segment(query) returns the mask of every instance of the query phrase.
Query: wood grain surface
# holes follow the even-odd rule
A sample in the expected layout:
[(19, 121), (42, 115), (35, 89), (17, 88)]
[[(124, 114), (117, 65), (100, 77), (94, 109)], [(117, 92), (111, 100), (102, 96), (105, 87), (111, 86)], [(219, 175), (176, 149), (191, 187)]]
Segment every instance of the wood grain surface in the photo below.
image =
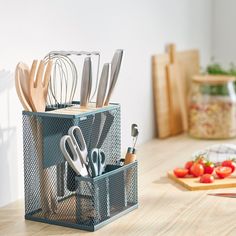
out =
[[(192, 153), (197, 150), (216, 143), (221, 143), (224, 141), (209, 141), (195, 140), (182, 135), (163, 140), (153, 140), (139, 147), (137, 157), (139, 161), (139, 208), (95, 232), (91, 233), (83, 231), (24, 220), (23, 200), (18, 201), (0, 209), (0, 235), (15, 236), (63, 235), (66, 236), (99, 235), (103, 236), (110, 235), (114, 236), (119, 235), (124, 236), (128, 235), (135, 236), (152, 236), (156, 235), (173, 236), (236, 236), (236, 219), (235, 215), (236, 209), (236, 199), (208, 196), (207, 193), (224, 192), (236, 192), (236, 188), (217, 190), (189, 191), (175, 183), (166, 176), (167, 171), (177, 166), (181, 166), (184, 161), (189, 160)], [(236, 140), (230, 140), (226, 143), (235, 143)]]

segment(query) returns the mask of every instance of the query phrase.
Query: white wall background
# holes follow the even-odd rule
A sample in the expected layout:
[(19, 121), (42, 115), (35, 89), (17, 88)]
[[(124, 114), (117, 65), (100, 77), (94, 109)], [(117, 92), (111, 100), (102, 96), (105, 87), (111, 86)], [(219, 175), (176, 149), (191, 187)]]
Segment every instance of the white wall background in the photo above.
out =
[(23, 170), (21, 112), (22, 108), (17, 98), (14, 87), (14, 70), (18, 61), (23, 61), (30, 64), (33, 59), (42, 57), (51, 50), (98, 50), (102, 52), (102, 62), (110, 61), (114, 51), (118, 48), (125, 48), (125, 55), (118, 83), (112, 101), (122, 103), (122, 145), (123, 151), (130, 143), (130, 125), (135, 122), (139, 125), (141, 133), (139, 143), (145, 142), (153, 137), (154, 133), (150, 58), (152, 54), (163, 52), (166, 43), (176, 42), (178, 49), (200, 48), (202, 64), (207, 63), (211, 55), (212, 4), (210, 0), (199, 0), (195, 1), (185, 0), (133, 0), (127, 1), (123, 0), (115, 1), (103, 0), (95, 1), (69, 0), (42, 0), (38, 1), (26, 0), (15, 1), (11, 0), (6, 1), (0, 0), (0, 71), (0, 99), (1, 103), (0, 132), (0, 206), (23, 196)]
[(212, 42), (212, 54), (216, 61), (222, 64), (227, 67), (232, 62), (236, 65), (236, 50), (235, 46), (236, 42), (236, 29), (235, 25), (236, 21), (236, 16), (235, 12), (236, 6), (236, 0), (214, 0), (213, 15), (214, 23), (213, 27)]

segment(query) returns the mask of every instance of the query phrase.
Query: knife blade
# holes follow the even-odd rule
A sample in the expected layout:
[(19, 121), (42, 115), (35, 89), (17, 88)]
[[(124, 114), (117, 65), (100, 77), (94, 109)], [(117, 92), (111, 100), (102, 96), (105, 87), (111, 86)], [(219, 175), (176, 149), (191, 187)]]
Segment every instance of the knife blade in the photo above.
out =
[(102, 107), (103, 107), (104, 103), (104, 101), (106, 94), (107, 87), (109, 74), (109, 63), (105, 63), (103, 66), (102, 72), (100, 80), (97, 94), (96, 105), (97, 108)]
[(86, 57), (84, 60), (83, 70), (82, 75), (81, 87), (80, 96), (80, 106), (84, 108), (86, 108), (88, 104), (91, 92), (92, 84), (92, 74), (91, 63), (91, 59), (90, 57)]
[(211, 193), (213, 194), (209, 194), (207, 195), (214, 196), (221, 197), (236, 198), (236, 193)]
[(117, 49), (112, 59), (111, 65), (111, 69), (110, 82), (109, 88), (105, 102), (105, 106), (107, 106), (108, 105), (113, 91), (117, 81), (121, 65), (123, 54), (123, 50), (119, 49)]

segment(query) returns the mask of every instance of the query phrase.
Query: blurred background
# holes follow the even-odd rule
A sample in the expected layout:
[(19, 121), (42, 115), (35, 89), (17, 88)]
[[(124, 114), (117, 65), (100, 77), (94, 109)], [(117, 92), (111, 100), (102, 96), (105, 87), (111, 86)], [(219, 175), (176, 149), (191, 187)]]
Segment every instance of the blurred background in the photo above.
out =
[(125, 50), (123, 61), (116, 88), (111, 102), (120, 103), (122, 108), (122, 151), (130, 144), (130, 127), (131, 123), (137, 123), (140, 129), (139, 144), (146, 142), (156, 136), (154, 111), (151, 60), (152, 55), (164, 52), (167, 43), (175, 43), (177, 50), (198, 49), (200, 54), (200, 64), (203, 68), (209, 63), (212, 57), (223, 65), (227, 65), (235, 60), (235, 52), (236, 30), (234, 24), (236, 17), (234, 10), (236, 6), (236, 2), (232, 0), (177, 0), (148, 0), (112, 1), (104, 0), (96, 1), (68, 0), (35, 1), (25, 0), (16, 1), (12, 0), (6, 1), (0, 0), (0, 98), (2, 102), (0, 120), (0, 207), (23, 196), (23, 161), (22, 138), (22, 119), (21, 115), (22, 107), (16, 95), (14, 83), (14, 72), (17, 62), (22, 61), (30, 65), (33, 59), (43, 58), (49, 52), (53, 50), (97, 50), (101, 52), (101, 63), (110, 61), (115, 50), (120, 48)]

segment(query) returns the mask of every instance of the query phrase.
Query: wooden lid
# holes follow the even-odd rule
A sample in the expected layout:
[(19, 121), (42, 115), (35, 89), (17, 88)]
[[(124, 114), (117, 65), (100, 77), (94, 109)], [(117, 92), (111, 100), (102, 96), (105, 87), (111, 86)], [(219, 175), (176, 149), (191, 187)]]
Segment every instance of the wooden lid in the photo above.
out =
[(199, 83), (216, 84), (223, 84), (228, 82), (235, 81), (236, 79), (234, 76), (220, 75), (198, 75), (194, 76), (192, 80), (195, 82)]

